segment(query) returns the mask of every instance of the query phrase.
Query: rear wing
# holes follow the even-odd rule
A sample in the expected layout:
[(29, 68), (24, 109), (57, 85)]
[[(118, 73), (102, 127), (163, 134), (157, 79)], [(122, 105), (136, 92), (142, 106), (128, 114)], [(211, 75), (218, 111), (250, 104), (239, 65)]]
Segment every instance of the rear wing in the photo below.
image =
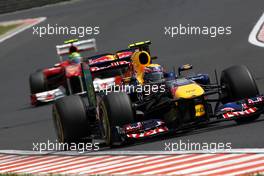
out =
[(136, 49), (140, 51), (145, 51), (149, 53), (150, 55), (150, 51), (149, 46), (151, 45), (151, 41), (147, 40), (149, 41), (137, 42), (129, 45), (128, 48), (132, 49)]
[(97, 51), (96, 42), (97, 41), (93, 38), (94, 39), (83, 40), (61, 45), (57, 45), (56, 47), (57, 53), (60, 57), (61, 61), (62, 60), (62, 56), (69, 54), (70, 54), (69, 48), (73, 46), (77, 48), (78, 52), (80, 52), (92, 50)]
[(131, 61), (130, 57), (134, 53), (129, 50), (128, 49), (126, 50), (119, 51), (115, 54), (107, 53), (85, 58), (84, 62), (88, 64), (90, 67), (92, 72), (95, 72), (113, 68), (116, 68), (120, 66), (128, 65)]
[(106, 53), (93, 56), (85, 58), (84, 59), (83, 61), (89, 63), (90, 66), (98, 66), (119, 61), (126, 61), (131, 62), (131, 57), (134, 52), (135, 51), (130, 49), (127, 49), (118, 51), (114, 54), (110, 53)]
[[(129, 44), (128, 48), (131, 49), (135, 51), (137, 50), (141, 51), (145, 51), (149, 53), (151, 55), (150, 51), (150, 49), (151, 41), (147, 40), (147, 41), (132, 43), (134, 44)], [(157, 56), (151, 56), (151, 59), (152, 60), (154, 60), (158, 58)]]

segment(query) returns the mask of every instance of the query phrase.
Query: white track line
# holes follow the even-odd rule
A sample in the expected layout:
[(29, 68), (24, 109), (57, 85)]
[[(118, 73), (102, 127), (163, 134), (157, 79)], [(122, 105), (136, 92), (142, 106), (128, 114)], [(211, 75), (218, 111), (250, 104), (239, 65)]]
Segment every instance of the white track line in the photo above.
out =
[(42, 22), (48, 18), (44, 17), (39, 17), (41, 18), (37, 18), (33, 19), (36, 20), (36, 21), (30, 24), (23, 24), (23, 21), (29, 20), (30, 19), (21, 20), (22, 24), (22, 27), (18, 27), (10, 31), (5, 34), (2, 35), (4, 36), (0, 36), (0, 43), (3, 42), (8, 39), (28, 29), (37, 24)]
[(254, 27), (250, 34), (248, 39), (249, 43), (250, 43), (257, 46), (264, 47), (264, 43), (260, 41), (257, 39), (259, 31), (260, 31), (262, 26), (264, 23), (264, 12)]

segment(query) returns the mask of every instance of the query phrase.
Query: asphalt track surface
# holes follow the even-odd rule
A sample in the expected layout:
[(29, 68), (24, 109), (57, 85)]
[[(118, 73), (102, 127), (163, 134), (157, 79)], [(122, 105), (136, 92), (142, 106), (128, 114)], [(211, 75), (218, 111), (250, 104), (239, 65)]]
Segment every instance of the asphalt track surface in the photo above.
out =
[[(238, 64), (244, 64), (248, 66), (256, 78), (260, 91), (264, 93), (264, 59), (264, 49), (248, 44), (248, 36), (254, 25), (263, 12), (264, 0), (258, 0), (205, 0), (201, 1), (193, 0), (136, 0), (132, 1), (126, 0), (103, 0), (99, 1), (91, 0), (83, 0), (72, 3), (62, 4), (1, 15), (0, 21), (47, 16), (47, 20), (38, 25), (44, 27), (47, 23), (71, 26), (100, 26), (100, 35), (87, 37), (96, 37), (100, 52), (109, 52), (125, 48), (131, 42), (150, 39), (153, 43), (151, 52), (159, 57), (159, 62), (168, 68), (189, 62), (200, 72), (205, 72), (212, 75), (215, 68), (219, 71), (231, 65)], [(52, 121), (50, 105), (34, 108), (30, 107), (28, 78), (30, 73), (39, 68), (49, 67), (57, 61), (55, 49), (55, 45), (66, 39), (75, 37), (62, 35), (39, 37), (32, 34), (33, 30), (29, 29), (0, 44), (0, 130), (0, 149), (16, 149), (31, 150), (33, 142), (44, 142), (56, 139), (55, 133)], [(264, 123), (263, 117), (253, 123), (239, 126), (232, 122), (220, 123), (207, 128), (165, 138), (152, 140), (123, 148), (123, 150), (164, 150), (164, 143), (184, 141), (199, 142), (231, 142), (233, 148), (264, 148), (264, 142), (263, 132)], [(164, 35), (164, 26), (175, 26), (181, 23), (185, 24), (214, 26), (212, 25), (232, 26), (232, 35), (216, 38), (211, 38), (203, 36), (186, 36), (170, 38)]]

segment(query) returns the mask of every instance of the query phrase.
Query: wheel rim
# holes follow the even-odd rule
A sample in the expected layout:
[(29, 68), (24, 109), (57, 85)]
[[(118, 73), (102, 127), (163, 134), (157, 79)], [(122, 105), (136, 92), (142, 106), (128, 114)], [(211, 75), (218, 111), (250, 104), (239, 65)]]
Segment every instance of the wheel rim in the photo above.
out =
[(105, 105), (102, 103), (99, 109), (99, 116), (101, 120), (101, 124), (100, 125), (102, 129), (101, 131), (103, 139), (105, 139), (107, 145), (111, 144), (110, 143), (110, 135), (111, 131), (110, 130), (110, 126), (107, 113), (106, 110)]
[(54, 118), (55, 128), (59, 142), (65, 143), (63, 142), (65, 142), (64, 139), (63, 129), (61, 121), (58, 119), (60, 119), (59, 114), (56, 107), (55, 106), (53, 113)]

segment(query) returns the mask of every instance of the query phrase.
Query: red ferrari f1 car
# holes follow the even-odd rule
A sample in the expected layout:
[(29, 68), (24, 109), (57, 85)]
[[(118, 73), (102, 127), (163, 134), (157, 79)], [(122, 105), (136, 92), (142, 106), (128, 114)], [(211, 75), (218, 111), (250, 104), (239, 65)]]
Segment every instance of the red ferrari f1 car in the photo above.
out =
[(95, 50), (96, 52), (96, 43), (95, 39), (79, 41), (75, 39), (71, 40), (65, 42), (65, 44), (56, 46), (58, 57), (59, 55), (60, 62), (55, 64), (53, 67), (49, 68), (42, 69), (30, 74), (29, 82), (30, 86), (31, 98), (31, 104), (36, 105), (47, 102), (53, 101), (62, 97), (66, 95), (80, 93), (85, 92), (82, 88), (82, 83), (80, 73), (80, 63), (83, 58), (80, 54), (86, 51)]

